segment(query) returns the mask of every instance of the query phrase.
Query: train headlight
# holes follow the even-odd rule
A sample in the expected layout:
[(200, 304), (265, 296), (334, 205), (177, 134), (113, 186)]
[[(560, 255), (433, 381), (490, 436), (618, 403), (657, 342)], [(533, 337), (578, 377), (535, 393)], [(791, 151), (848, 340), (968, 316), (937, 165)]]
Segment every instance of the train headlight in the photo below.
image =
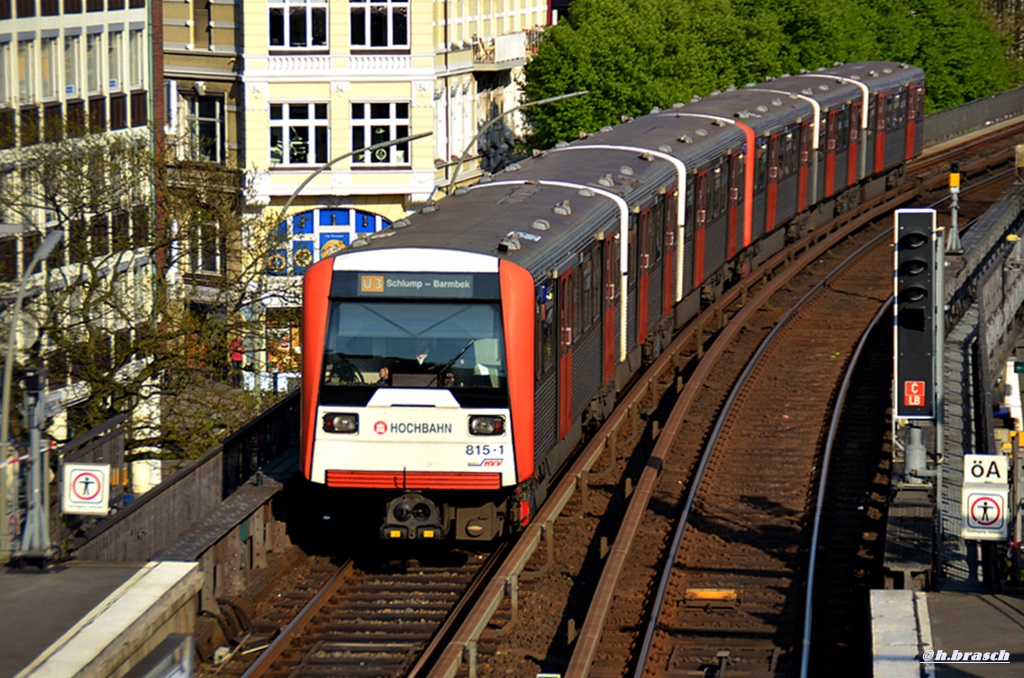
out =
[(498, 415), (475, 415), (469, 417), (469, 431), (470, 435), (491, 436), (501, 435), (505, 433), (505, 417)]
[(358, 432), (358, 414), (352, 413), (342, 413), (328, 412), (323, 417), (323, 430), (328, 432), (337, 433), (354, 433)]

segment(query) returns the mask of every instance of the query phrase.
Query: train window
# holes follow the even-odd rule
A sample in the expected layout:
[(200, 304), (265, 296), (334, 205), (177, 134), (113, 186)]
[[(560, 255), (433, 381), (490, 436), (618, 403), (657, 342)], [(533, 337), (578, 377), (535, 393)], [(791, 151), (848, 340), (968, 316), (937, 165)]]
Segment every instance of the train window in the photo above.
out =
[(850, 112), (849, 107), (842, 107), (839, 112), (836, 119), (836, 139), (837, 151), (843, 151), (847, 149), (849, 145), (850, 136)]
[(766, 186), (767, 182), (768, 152), (768, 137), (758, 137), (755, 158), (755, 190), (760, 191)]
[(798, 135), (795, 128), (789, 128), (782, 136), (780, 140), (779, 162), (780, 174), (780, 178), (788, 177), (796, 171), (799, 159), (798, 146)]
[(555, 286), (551, 281), (545, 281), (545, 283), (537, 287), (536, 317), (537, 321), (537, 335), (539, 339), (537, 346), (536, 367), (538, 379), (551, 372), (555, 364), (555, 354), (557, 321), (554, 302)]
[(695, 180), (693, 176), (687, 178), (686, 190), (685, 223), (691, 228), (696, 227), (695, 200)]
[(387, 385), (429, 387), (462, 386), (480, 388), (504, 388), (507, 374), (506, 369), (500, 304), (493, 302), (472, 303), (461, 300), (457, 303), (432, 299), (420, 301), (375, 301), (333, 300), (330, 305), (324, 360), (324, 386), (374, 387)]
[(714, 218), (724, 213), (727, 205), (728, 178), (725, 169), (724, 159), (715, 169), (713, 173), (713, 183), (711, 199), (710, 212)]
[(638, 277), (637, 273), (638, 269), (638, 248), (636, 235), (638, 224), (638, 215), (630, 213), (629, 219), (628, 262), (628, 283), (631, 289), (635, 286), (636, 281)]
[(657, 199), (652, 209), (652, 227), (649, 234), (650, 244), (648, 250), (651, 254), (651, 264), (659, 262), (662, 256), (663, 234), (665, 230), (665, 217), (666, 213), (665, 206), (666, 195), (661, 195)]
[(581, 255), (581, 260), (576, 278), (576, 283), (580, 291), (576, 307), (577, 315), (576, 327), (580, 330), (577, 335), (585, 333), (594, 323), (598, 315), (600, 295), (599, 276), (596, 275), (598, 247), (595, 243)]

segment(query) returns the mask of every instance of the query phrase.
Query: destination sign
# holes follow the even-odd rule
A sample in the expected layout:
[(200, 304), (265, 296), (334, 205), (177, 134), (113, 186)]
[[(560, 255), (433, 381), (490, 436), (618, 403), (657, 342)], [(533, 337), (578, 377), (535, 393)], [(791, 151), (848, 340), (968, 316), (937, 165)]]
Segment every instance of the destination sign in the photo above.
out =
[(474, 294), (474, 274), (420, 273), (400, 273), (385, 272), (381, 273), (358, 273), (357, 297), (391, 297), (472, 298)]

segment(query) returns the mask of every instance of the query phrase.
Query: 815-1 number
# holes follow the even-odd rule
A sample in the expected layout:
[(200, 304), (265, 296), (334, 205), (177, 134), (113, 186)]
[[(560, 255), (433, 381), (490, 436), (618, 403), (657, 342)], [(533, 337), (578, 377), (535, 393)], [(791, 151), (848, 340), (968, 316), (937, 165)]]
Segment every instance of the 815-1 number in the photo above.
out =
[(470, 456), (479, 455), (485, 456), (490, 455), (504, 455), (504, 444), (491, 445), (487, 444), (479, 445), (471, 445), (466, 445), (466, 455)]

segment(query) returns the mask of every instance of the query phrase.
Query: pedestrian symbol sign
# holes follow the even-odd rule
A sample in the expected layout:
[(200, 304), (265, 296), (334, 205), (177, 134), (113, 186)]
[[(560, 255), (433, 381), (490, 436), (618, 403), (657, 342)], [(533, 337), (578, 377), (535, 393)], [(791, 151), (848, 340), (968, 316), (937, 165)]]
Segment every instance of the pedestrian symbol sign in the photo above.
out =
[(62, 512), (68, 514), (92, 514), (107, 515), (109, 506), (109, 484), (110, 468), (109, 464), (66, 464), (63, 469)]
[(963, 495), (963, 508), (964, 512), (963, 535), (965, 539), (999, 540), (1008, 538), (1008, 522), (1006, 518), (1007, 491), (990, 487), (982, 488), (975, 486), (965, 485)]

